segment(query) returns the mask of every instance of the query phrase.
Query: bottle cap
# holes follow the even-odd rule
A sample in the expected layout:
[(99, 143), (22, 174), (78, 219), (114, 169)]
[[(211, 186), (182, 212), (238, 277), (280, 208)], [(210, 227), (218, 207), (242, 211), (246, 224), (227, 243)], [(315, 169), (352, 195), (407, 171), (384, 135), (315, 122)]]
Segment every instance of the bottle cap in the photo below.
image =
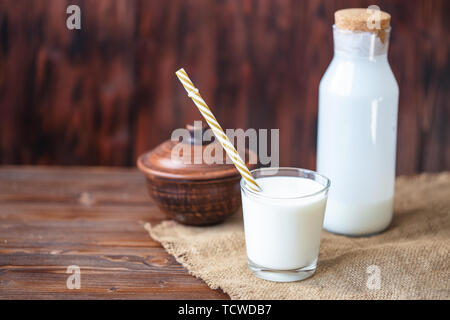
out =
[(391, 15), (380, 10), (365, 8), (350, 8), (336, 11), (335, 14), (335, 24), (337, 28), (346, 30), (376, 33), (383, 43), (384, 43), (386, 31), (390, 26)]

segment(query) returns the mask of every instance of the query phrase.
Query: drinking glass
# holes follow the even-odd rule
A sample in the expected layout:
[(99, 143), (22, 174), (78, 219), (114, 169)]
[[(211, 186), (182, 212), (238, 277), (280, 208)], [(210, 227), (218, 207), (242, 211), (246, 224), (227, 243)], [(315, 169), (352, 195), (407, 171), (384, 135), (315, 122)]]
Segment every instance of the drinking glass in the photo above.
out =
[(249, 269), (258, 277), (268, 280), (282, 282), (287, 282), (305, 279), (313, 275), (316, 268), (328, 191), (330, 186), (330, 180), (324, 176), (313, 171), (297, 168), (262, 168), (251, 171), (253, 176), (262, 188), (263, 192), (252, 191), (246, 184), (245, 179), (241, 179), (241, 190), (245, 238)]

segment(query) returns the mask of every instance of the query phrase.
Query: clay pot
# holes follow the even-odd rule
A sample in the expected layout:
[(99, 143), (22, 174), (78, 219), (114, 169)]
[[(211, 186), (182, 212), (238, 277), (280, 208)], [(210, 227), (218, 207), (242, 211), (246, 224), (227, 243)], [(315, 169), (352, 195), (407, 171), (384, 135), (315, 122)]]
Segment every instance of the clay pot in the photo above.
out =
[[(237, 211), (241, 207), (240, 182), (241, 176), (233, 164), (227, 164), (225, 152), (223, 151), (223, 161), (219, 164), (215, 163), (211, 164), (211, 157), (203, 158), (205, 148), (215, 148), (219, 142), (215, 141), (209, 143), (201, 142), (201, 136), (207, 128), (187, 125), (190, 135), (188, 141), (181, 142), (168, 140), (138, 158), (137, 165), (140, 170), (146, 174), (147, 188), (150, 196), (161, 210), (166, 213), (167, 217), (188, 225), (207, 225), (219, 223)], [(181, 159), (172, 157), (172, 151), (176, 146), (179, 151), (179, 156), (183, 156), (182, 147), (190, 151), (190, 158)], [(246, 149), (246, 159), (256, 159), (256, 153)], [(257, 166), (246, 163), (249, 169), (253, 169)], [(216, 156), (213, 151), (211, 156)]]

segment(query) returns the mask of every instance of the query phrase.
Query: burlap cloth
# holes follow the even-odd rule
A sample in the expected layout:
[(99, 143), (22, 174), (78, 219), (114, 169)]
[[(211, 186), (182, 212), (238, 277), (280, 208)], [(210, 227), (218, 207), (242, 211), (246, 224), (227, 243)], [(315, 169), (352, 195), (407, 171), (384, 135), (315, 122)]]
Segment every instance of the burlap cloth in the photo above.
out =
[[(335, 235), (323, 230), (318, 265), (315, 275), (307, 280), (289, 283), (279, 283), (262, 280), (252, 275), (248, 270), (241, 213), (236, 214), (223, 224), (210, 227), (187, 227), (172, 221), (167, 221), (155, 226), (145, 225), (152, 238), (156, 240), (195, 276), (202, 279), (213, 289), (220, 288), (234, 299), (450, 299), (450, 263), (449, 259), (450, 239), (450, 172), (434, 175), (428, 174), (412, 177), (399, 177), (396, 182), (395, 213), (391, 226), (383, 233), (368, 238), (354, 238)], [(371, 265), (376, 265), (379, 269), (380, 281), (378, 290), (372, 279), (367, 287), (368, 278), (374, 275), (369, 273)]]

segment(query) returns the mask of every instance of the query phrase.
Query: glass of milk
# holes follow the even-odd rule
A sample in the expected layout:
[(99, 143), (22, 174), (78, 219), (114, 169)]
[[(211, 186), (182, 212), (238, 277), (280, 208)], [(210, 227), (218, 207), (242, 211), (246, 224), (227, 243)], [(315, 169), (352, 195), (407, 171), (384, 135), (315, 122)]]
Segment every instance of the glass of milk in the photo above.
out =
[(302, 280), (314, 274), (316, 267), (319, 250), (321, 234), (330, 180), (324, 176), (310, 170), (294, 168), (263, 168), (252, 171), (253, 176), (263, 191), (259, 192), (252, 191), (246, 184), (245, 180), (241, 178), (241, 190), (246, 246), (249, 268), (256, 276), (268, 280), (282, 282)]
[(379, 12), (382, 29), (373, 31), (366, 28), (366, 18), (371, 17), (365, 9), (344, 9), (335, 13), (336, 23), (333, 27), (334, 45), (334, 56), (320, 83), (319, 92), (318, 139), (317, 156), (317, 171), (327, 176), (334, 182), (330, 189), (324, 224), (325, 229), (334, 233), (352, 236), (364, 236), (380, 232), (387, 228), (393, 216), (393, 209), (399, 88), (389, 64), (387, 56), (391, 29), (389, 25), (390, 17), (387, 13)]

